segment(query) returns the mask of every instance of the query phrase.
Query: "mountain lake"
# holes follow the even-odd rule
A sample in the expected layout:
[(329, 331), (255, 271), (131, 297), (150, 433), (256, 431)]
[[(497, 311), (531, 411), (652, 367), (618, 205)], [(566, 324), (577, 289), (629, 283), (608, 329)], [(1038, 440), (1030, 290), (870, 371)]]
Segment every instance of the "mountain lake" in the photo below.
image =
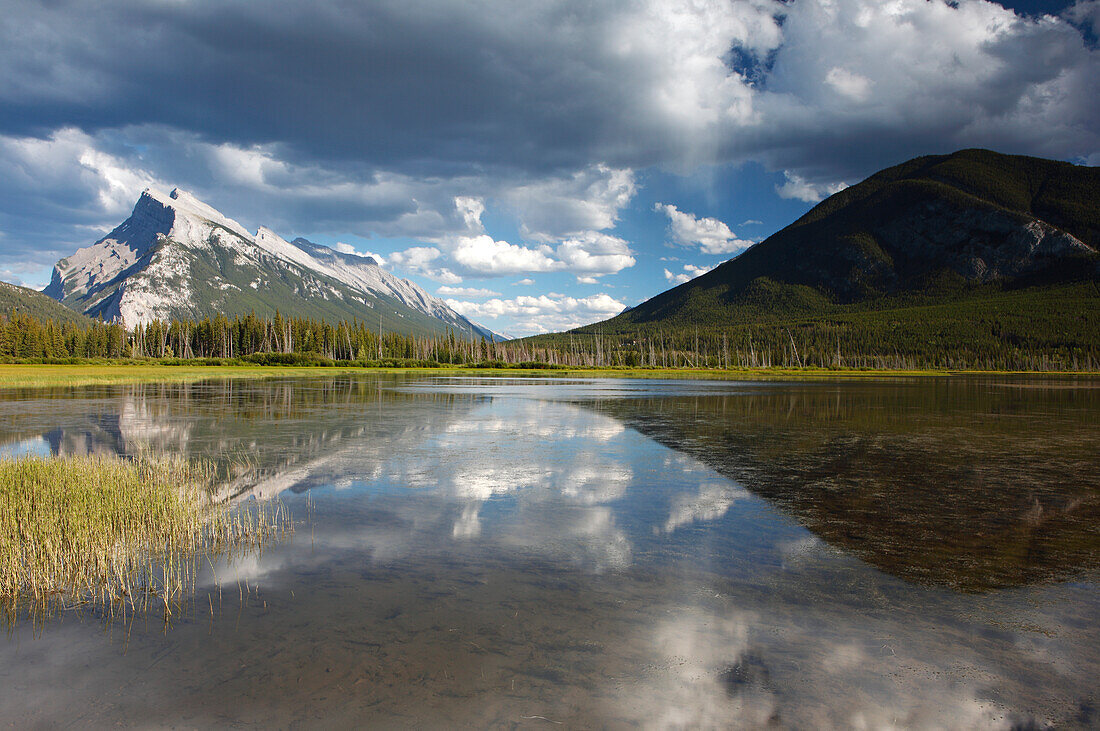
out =
[(294, 518), (294, 534), (259, 550), (197, 563), (195, 588), (170, 620), (153, 611), (120, 620), (103, 606), (72, 607), (38, 619), (8, 617), (0, 648), (0, 723), (17, 728), (130, 726), (461, 727), (1015, 728), (1100, 727), (1100, 379), (968, 376), (786, 382), (388, 375), (352, 375), (0, 391), (0, 455), (176, 452), (219, 463), (227, 476), (218, 493), (231, 501), (280, 499)]

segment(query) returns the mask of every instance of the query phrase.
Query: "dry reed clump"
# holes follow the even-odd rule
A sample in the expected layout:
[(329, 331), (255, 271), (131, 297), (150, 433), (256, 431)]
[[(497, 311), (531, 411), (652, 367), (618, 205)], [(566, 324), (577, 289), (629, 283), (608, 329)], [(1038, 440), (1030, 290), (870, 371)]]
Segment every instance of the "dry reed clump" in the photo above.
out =
[(185, 589), (194, 587), (195, 558), (203, 554), (259, 548), (265, 539), (290, 530), (290, 519), (281, 503), (236, 507), (213, 501), (214, 466), (176, 456), (140, 456), (133, 458), (91, 455), (47, 458), (30, 456), (0, 459), (0, 600), (10, 616), (23, 601), (39, 609), (53, 602), (102, 602), (113, 609), (120, 603), (134, 610), (147, 608), (151, 598), (160, 598), (168, 615)]

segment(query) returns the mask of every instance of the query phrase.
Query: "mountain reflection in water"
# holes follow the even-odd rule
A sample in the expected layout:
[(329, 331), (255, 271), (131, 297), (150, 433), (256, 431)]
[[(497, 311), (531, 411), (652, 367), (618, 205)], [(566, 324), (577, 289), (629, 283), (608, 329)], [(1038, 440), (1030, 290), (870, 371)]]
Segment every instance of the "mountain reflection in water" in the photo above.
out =
[(33, 634), (17, 630), (0, 652), (0, 719), (14, 725), (331, 724), (533, 726), (556, 721), (572, 726), (991, 727), (1053, 723), (1068, 727), (1096, 725), (1100, 604), (1096, 594), (1098, 456), (1100, 382), (960, 379), (895, 382), (768, 384), (587, 380), (425, 378), (375, 375), (1, 392), (0, 442), (9, 451), (178, 451), (215, 460), (233, 472), (221, 492), (232, 499), (280, 494), (295, 516), (311, 515), (290, 543), (203, 574), (193, 608), (167, 629), (151, 624), (102, 633), (102, 622), (74, 617)]
[(874, 566), (905, 579), (973, 591), (1070, 578), (1100, 567), (1100, 451), (1095, 447), (1100, 417), (1100, 389), (1093, 383), (1054, 382), (1037, 397), (1034, 381), (993, 383), (961, 379), (946, 379), (907, 385), (867, 384), (863, 386), (807, 384), (730, 395), (650, 397), (579, 402), (618, 420), (651, 439), (694, 458), (772, 502), (831, 545), (848, 550)]

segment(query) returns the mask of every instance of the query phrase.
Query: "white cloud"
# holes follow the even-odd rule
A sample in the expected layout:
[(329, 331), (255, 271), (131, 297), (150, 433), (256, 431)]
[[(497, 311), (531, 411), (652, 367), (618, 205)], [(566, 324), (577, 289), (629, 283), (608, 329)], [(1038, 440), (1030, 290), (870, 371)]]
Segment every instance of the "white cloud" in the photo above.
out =
[(606, 274), (612, 274), (633, 266), (636, 262), (628, 243), (619, 237), (595, 231), (586, 231), (575, 234), (556, 247), (555, 253), (561, 263), (561, 267), (567, 271), (587, 274), (589, 279)]
[(449, 255), (459, 267), (470, 272), (487, 276), (491, 276), (529, 272), (539, 272), (552, 271), (561, 267), (550, 255), (552, 250), (545, 246), (534, 249), (495, 239), (487, 234), (477, 236), (458, 237), (450, 247)]
[[(611, 231), (649, 168), (690, 174), (699, 166), (760, 162), (770, 170), (790, 173), (779, 194), (812, 201), (879, 168), (918, 155), (974, 146), (1067, 159), (1096, 160), (1100, 150), (1100, 52), (1082, 34), (1097, 27), (1100, 3), (1081, 1), (1057, 15), (1022, 17), (994, 2), (902, 0), (632, 2), (595, 4), (572, 0), (508, 5), (508, 13), (474, 13), (457, 0), (439, 0), (437, 13), (421, 13), (412, 6), (373, 3), (352, 14), (315, 13), (305, 20), (294, 7), (203, 5), (206, 27), (238, 27), (260, 48), (332, 39), (288, 69), (281, 58), (191, 32), (197, 6), (187, 3), (134, 4), (105, 0), (92, 18), (70, 3), (22, 4), (19, 22), (0, 27), (0, 98), (10, 123), (0, 144), (0, 225), (8, 234), (4, 258), (19, 262), (32, 254), (45, 263), (89, 240), (85, 226), (114, 226), (146, 184), (186, 187), (247, 225), (318, 234), (405, 237), (439, 248), (445, 257), (435, 264), (459, 277), (445, 238), (480, 235), (484, 207), (514, 214), (524, 240), (555, 247), (582, 231)], [(376, 72), (411, 53), (422, 65), (414, 76)], [(140, 44), (86, 44), (107, 29), (142, 37)], [(193, 83), (175, 85), (180, 54), (209, 61), (189, 69)], [(211, 89), (234, 88), (236, 103), (211, 109)], [(272, 98), (280, 98), (283, 114), (255, 115)], [(463, 95), (438, 94), (461, 83)], [(42, 140), (16, 136), (44, 129)]]
[(350, 244), (343, 242), (337, 242), (333, 245), (333, 249), (341, 253), (350, 254), (356, 254), (358, 253), (354, 246)]
[(740, 227), (752, 225), (762, 225), (763, 221), (758, 220), (754, 219), (749, 219), (737, 225)]
[[(554, 247), (544, 243), (527, 246), (496, 239), (484, 232), (481, 217), (485, 209), (482, 199), (460, 196), (453, 202), (470, 234), (439, 237), (431, 249), (431, 261), (444, 256), (449, 261), (453, 270), (470, 276), (491, 277), (520, 273), (568, 271), (593, 282), (595, 277), (618, 272), (635, 264), (629, 244), (621, 238), (603, 232), (587, 230), (572, 233)], [(414, 271), (425, 271), (424, 263), (418, 260), (392, 262)]]
[(395, 265), (402, 266), (414, 271), (420, 271), (428, 267), (441, 256), (441, 252), (437, 249), (433, 247), (413, 247), (402, 251), (391, 254), (389, 258)]
[(434, 266), (443, 253), (435, 247), (412, 247), (403, 251), (391, 253), (388, 258), (388, 263), (393, 266), (403, 268), (411, 272), (417, 273), (444, 284), (457, 284), (463, 280), (447, 268)]
[(138, 162), (101, 150), (94, 137), (74, 128), (63, 128), (43, 138), (0, 135), (0, 230), (5, 235), (0, 251), (0, 268), (8, 271), (0, 278), (36, 286), (49, 277), (49, 269), (56, 260), (101, 237), (124, 218), (145, 187), (165, 187), (158, 177)]
[(1050, 16), (1025, 18), (994, 2), (925, 2), (921, 0), (837, 0), (791, 4), (765, 92), (757, 96), (758, 109), (767, 124), (748, 146), (766, 145), (762, 158), (773, 169), (784, 169), (813, 186), (860, 178), (874, 170), (917, 155), (976, 146), (1055, 157), (1073, 157), (1071, 150), (1095, 151), (1100, 143), (1096, 119), (1100, 53), (1086, 49), (1080, 32), (1066, 22)]
[(832, 67), (825, 76), (825, 83), (832, 87), (843, 96), (855, 101), (863, 101), (868, 97), (872, 83), (868, 78), (839, 67)]
[(534, 280), (530, 278), (523, 278), (523, 279), (516, 281), (514, 284), (518, 286), (528, 286), (534, 284)]
[(484, 227), (481, 221), (481, 217), (485, 211), (485, 207), (483, 199), (469, 196), (457, 196), (454, 200), (456, 208), (459, 212), (468, 231), (475, 233), (479, 233), (484, 231)]
[(629, 169), (616, 169), (600, 164), (589, 166), (567, 177), (554, 177), (506, 189), (500, 195), (501, 201), (518, 216), (521, 222), (523, 235), (527, 238), (546, 243), (563, 239), (576, 232), (586, 230), (603, 230), (613, 227), (618, 219), (619, 212), (634, 197), (636, 190), (633, 171)]
[(666, 280), (675, 285), (682, 284), (710, 271), (715, 267), (701, 267), (689, 264), (684, 264), (682, 273), (676, 273), (669, 270), (667, 268), (663, 270)]
[(510, 299), (494, 298), (482, 303), (450, 299), (446, 300), (451, 307), (467, 317), (494, 320), (501, 318), (509, 318), (516, 324), (508, 328), (518, 336), (571, 329), (613, 316), (625, 309), (626, 305), (605, 293), (579, 298), (557, 293), (549, 293), (541, 296), (521, 296)]
[(164, 187), (160, 180), (149, 171), (99, 149), (94, 138), (76, 128), (56, 129), (48, 138), (0, 136), (0, 168), (5, 178), (5, 188), (15, 188), (24, 196), (38, 192), (50, 195), (63, 188), (83, 198), (84, 214), (97, 213), (101, 216), (122, 214), (130, 210), (145, 187)]
[[(382, 265), (396, 267), (450, 284), (460, 283), (462, 274), (494, 276), (527, 272), (574, 271), (591, 277), (616, 272), (635, 263), (625, 242), (609, 235), (582, 229), (557, 242), (558, 253), (542, 242), (534, 247), (498, 240), (486, 234), (481, 219), (486, 206), (483, 192), (517, 202), (527, 196), (531, 215), (557, 219), (566, 227), (588, 224), (601, 227), (613, 225), (618, 210), (634, 193), (631, 171), (596, 165), (567, 177), (553, 177), (528, 187), (476, 178), (422, 179), (377, 171), (363, 179), (312, 164), (294, 164), (280, 158), (278, 146), (239, 147), (229, 143), (213, 145), (184, 133), (152, 128), (133, 131), (131, 155), (139, 158), (138, 148), (153, 150), (172, 148), (178, 154), (168, 160), (149, 152), (152, 162), (171, 168), (184, 159), (193, 167), (186, 172), (208, 177), (210, 186), (193, 186), (195, 194), (254, 228), (259, 224), (294, 229), (296, 217), (307, 217), (315, 231), (416, 238), (426, 243), (389, 256), (367, 253)], [(101, 221), (97, 234), (121, 222), (144, 187), (167, 189), (175, 186), (123, 158), (103, 152), (104, 140), (67, 128), (46, 139), (0, 137), (0, 172), (22, 197), (39, 193), (45, 198), (55, 197), (62, 191), (80, 193), (82, 209), (72, 211), (72, 218)], [(44, 252), (34, 246), (29, 254), (43, 257), (38, 266), (46, 266), (89, 240), (79, 239), (59, 250)], [(344, 253), (358, 253), (354, 246), (341, 241), (333, 247)], [(546, 194), (545, 208), (536, 212), (535, 195)]]
[(690, 213), (682, 212), (673, 204), (657, 203), (653, 210), (664, 213), (669, 219), (669, 232), (674, 242), (684, 247), (697, 247), (704, 253), (717, 255), (738, 253), (753, 245), (752, 241), (739, 239), (724, 222), (714, 218), (697, 218)]
[(775, 190), (781, 198), (802, 200), (806, 202), (815, 203), (848, 187), (844, 182), (827, 183), (811, 183), (799, 176), (789, 171), (784, 171), (786, 181), (781, 185), (776, 185)]
[(487, 297), (500, 296), (499, 292), (483, 288), (459, 287), (455, 287), (444, 285), (437, 288), (437, 295), (444, 297), (448, 296), (471, 297)]
[(211, 169), (219, 178), (252, 188), (260, 188), (270, 186), (269, 178), (285, 176), (292, 172), (289, 165), (277, 159), (273, 150), (260, 145), (244, 148), (228, 143), (203, 146), (203, 152)]

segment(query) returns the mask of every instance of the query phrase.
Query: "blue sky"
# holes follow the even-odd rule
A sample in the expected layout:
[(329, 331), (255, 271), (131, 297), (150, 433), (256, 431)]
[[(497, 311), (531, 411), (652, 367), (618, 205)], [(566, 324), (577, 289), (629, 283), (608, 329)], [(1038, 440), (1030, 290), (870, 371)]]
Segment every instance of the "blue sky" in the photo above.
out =
[(511, 335), (557, 330), (606, 318), (728, 258), (791, 222), (823, 197), (877, 170), (919, 155), (974, 147), (1100, 164), (1100, 3), (912, 0), (622, 0), (597, 3), (578, 0), (396, 0), (275, 3), (228, 0), (107, 0), (91, 15), (80, 2), (0, 2), (0, 278), (34, 287), (45, 285), (54, 261), (97, 239), (125, 218), (143, 187), (184, 188), (244, 224), (377, 256), (390, 269), (417, 282), (475, 320)]

